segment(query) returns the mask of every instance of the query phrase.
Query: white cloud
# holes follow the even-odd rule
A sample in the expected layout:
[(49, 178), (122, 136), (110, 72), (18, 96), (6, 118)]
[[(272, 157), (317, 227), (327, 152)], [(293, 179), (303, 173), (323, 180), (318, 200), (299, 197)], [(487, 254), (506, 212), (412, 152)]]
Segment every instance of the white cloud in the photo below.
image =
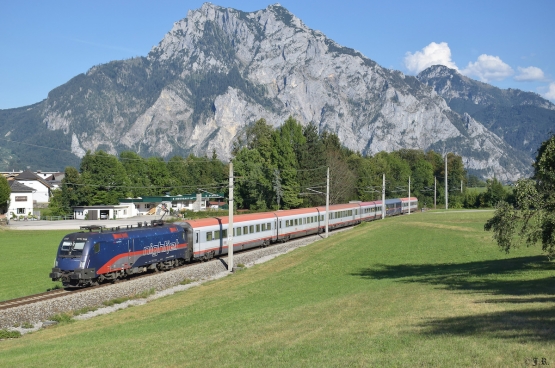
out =
[(420, 51), (416, 51), (414, 54), (407, 52), (404, 59), (405, 66), (411, 73), (418, 73), (427, 68), (434, 65), (443, 65), (453, 69), (459, 70), (451, 58), (451, 50), (446, 42), (437, 43), (432, 42)]
[(543, 95), (545, 98), (555, 102), (555, 82), (551, 82), (553, 83), (550, 83), (548, 91)]
[(518, 70), (520, 74), (514, 77), (515, 80), (520, 81), (540, 81), (544, 79), (544, 72), (539, 68), (532, 66), (524, 68), (522, 67), (518, 67)]
[(514, 70), (509, 65), (505, 63), (497, 56), (483, 54), (478, 57), (477, 62), (470, 62), (465, 69), (461, 70), (461, 73), (467, 76), (474, 76), (479, 78), (483, 82), (487, 82), (493, 80), (501, 80), (514, 74)]

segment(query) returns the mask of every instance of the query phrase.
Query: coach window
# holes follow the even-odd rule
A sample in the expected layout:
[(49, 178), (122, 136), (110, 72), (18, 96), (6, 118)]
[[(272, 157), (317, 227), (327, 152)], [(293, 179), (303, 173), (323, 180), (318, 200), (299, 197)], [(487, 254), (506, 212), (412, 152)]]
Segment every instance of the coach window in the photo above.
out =
[(256, 227), (256, 232), (260, 232), (261, 231), (260, 226), (260, 224), (257, 224)]
[(241, 236), (242, 234), (241, 227), (237, 227), (236, 230), (237, 236)]
[(226, 239), (228, 237), (227, 233), (227, 229), (223, 229), (225, 230), (222, 230), (222, 238)]
[(296, 219), (294, 221), (296, 227), (298, 224), (298, 219)]
[(265, 231), (266, 229), (265, 228), (265, 224), (261, 224), (261, 231)]
[(250, 234), (254, 233), (254, 225), (250, 225), (249, 228), (249, 233), (252, 233)]
[(207, 232), (206, 235), (206, 241), (211, 241), (212, 239), (212, 232)]
[(267, 223), (266, 226), (266, 228), (267, 230), (271, 230), (271, 223)]
[(244, 226), (243, 229), (243, 234), (246, 235), (249, 233), (248, 228), (248, 226)]
[(214, 232), (214, 239), (220, 239), (220, 231), (218, 230)]

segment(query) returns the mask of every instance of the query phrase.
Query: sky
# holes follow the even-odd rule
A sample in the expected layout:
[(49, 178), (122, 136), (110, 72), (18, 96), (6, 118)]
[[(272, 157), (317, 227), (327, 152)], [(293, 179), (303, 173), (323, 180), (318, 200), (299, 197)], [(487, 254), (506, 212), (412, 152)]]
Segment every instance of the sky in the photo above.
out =
[[(318, 30), (341, 45), (355, 49), (384, 67), (414, 75), (429, 66), (436, 64), (447, 65), (472, 78), (503, 88), (514, 88), (537, 93), (555, 102), (555, 0), (514, 1), (510, 0), (421, 1), (327, 0), (281, 0), (280, 4), (302, 20), (308, 27)], [(72, 0), (0, 0), (0, 110), (25, 106), (42, 101), (51, 90), (96, 65), (138, 56), (146, 56), (153, 46), (159, 43), (175, 22), (186, 17), (188, 10), (198, 9), (204, 1), (190, 0), (125, 1), (121, 0), (76, 1)], [(252, 0), (221, 0), (212, 2), (217, 5), (247, 11), (262, 10), (274, 2)]]

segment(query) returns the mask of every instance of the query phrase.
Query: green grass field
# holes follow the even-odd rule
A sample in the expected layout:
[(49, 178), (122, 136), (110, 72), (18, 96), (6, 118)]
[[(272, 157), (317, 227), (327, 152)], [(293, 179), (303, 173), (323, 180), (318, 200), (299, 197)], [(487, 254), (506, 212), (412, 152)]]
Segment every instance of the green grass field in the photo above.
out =
[(533, 357), (554, 366), (555, 362), (555, 265), (542, 256), (539, 248), (526, 248), (507, 255), (499, 251), (490, 234), (483, 231), (483, 223), (493, 212), (425, 212), (362, 225), (233, 275), (150, 303), (86, 321), (61, 324), (17, 339), (0, 341), (0, 362), (5, 366), (71, 367), (76, 366), (141, 366), (328, 367), (332, 366), (389, 367), (525, 367), (534, 365)]
[(48, 278), (54, 263), (58, 246), (63, 236), (71, 232), (67, 230), (55, 231), (22, 231), (0, 230), (0, 249), (1, 253), (0, 262), (0, 301), (42, 292), (61, 284), (53, 282)]

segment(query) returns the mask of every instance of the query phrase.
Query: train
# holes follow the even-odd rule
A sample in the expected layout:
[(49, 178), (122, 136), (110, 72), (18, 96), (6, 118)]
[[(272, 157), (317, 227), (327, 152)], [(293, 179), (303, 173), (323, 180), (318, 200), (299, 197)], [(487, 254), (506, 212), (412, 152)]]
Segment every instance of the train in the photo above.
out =
[[(49, 276), (54, 281), (61, 281), (65, 288), (75, 288), (91, 286), (106, 282), (113, 282), (137, 274), (164, 271), (195, 261), (205, 261), (228, 253), (229, 217), (223, 216), (169, 223), (159, 220), (121, 227), (108, 229), (98, 226), (83, 226), (81, 231), (65, 235), (59, 245), (53, 268)], [(326, 224), (326, 206), (237, 215), (233, 218), (233, 253), (256, 247), (263, 247), (279, 242), (324, 232)], [(328, 228), (332, 230), (382, 218), (383, 201), (372, 201), (330, 205)], [(407, 198), (385, 199), (385, 216), (393, 216), (416, 211), (418, 207), (418, 199), (414, 197)]]

